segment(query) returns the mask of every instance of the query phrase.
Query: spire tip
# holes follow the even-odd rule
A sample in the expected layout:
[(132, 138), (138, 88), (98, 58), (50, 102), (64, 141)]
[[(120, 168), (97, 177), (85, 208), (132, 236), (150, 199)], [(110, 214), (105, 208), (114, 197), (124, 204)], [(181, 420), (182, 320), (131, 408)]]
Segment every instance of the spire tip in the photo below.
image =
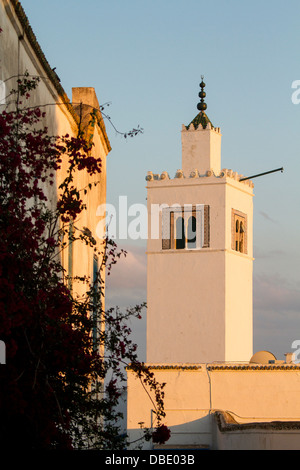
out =
[(207, 105), (204, 101), (205, 96), (206, 98), (206, 94), (204, 91), (205, 86), (206, 86), (203, 80), (204, 80), (204, 76), (202, 74), (201, 77), (201, 82), (199, 86), (200, 86), (201, 90), (198, 95), (200, 98), (200, 103), (198, 103), (197, 108), (200, 111), (204, 111), (207, 109)]

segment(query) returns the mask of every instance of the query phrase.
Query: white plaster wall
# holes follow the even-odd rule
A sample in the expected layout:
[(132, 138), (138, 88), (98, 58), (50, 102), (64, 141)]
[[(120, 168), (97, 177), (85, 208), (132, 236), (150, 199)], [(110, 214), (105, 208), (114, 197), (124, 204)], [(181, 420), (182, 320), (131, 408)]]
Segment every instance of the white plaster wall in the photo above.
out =
[(157, 363), (170, 363), (202, 361), (209, 360), (213, 357), (217, 360), (224, 360), (225, 350), (225, 313), (224, 309), (225, 301), (225, 274), (224, 255), (216, 252), (212, 253), (202, 251), (192, 252), (179, 252), (149, 255), (147, 266), (148, 283), (147, 308), (147, 361)]
[(208, 128), (205, 129), (199, 128), (195, 130), (191, 127), (189, 130), (183, 129), (181, 134), (182, 146), (182, 168), (186, 177), (189, 177), (191, 172), (196, 169), (198, 170), (201, 175), (205, 175), (207, 170), (213, 170), (216, 175), (218, 176), (221, 170), (221, 135), (217, 130)]
[[(204, 181), (176, 180), (154, 183), (148, 186), (148, 213), (151, 214), (151, 204), (209, 204), (211, 209), (211, 240), (209, 249), (191, 250), (162, 250), (161, 231), (159, 239), (148, 238), (147, 285), (147, 362), (177, 362), (201, 362), (211, 360), (225, 360), (225, 259), (224, 252), (225, 236), (225, 185), (220, 183), (213, 177)], [(151, 234), (151, 220), (148, 228)]]
[[(211, 177), (187, 178), (148, 182), (148, 195), (149, 233), (147, 249), (147, 361), (151, 363), (206, 362), (213, 361), (249, 361), (252, 355), (253, 330), (252, 295), (252, 272), (253, 266), (252, 251), (253, 199), (252, 188), (227, 177), (219, 178)], [(151, 219), (152, 208), (159, 204), (180, 205), (197, 203), (210, 205), (210, 247), (198, 250), (162, 250), (161, 216), (159, 220), (159, 237), (155, 239), (151, 238), (153, 225), (157, 219)], [(241, 254), (231, 250), (231, 209), (236, 209), (247, 214), (248, 226), (248, 254)]]
[(253, 354), (253, 264), (252, 259), (243, 254), (232, 251), (226, 252), (225, 259), (225, 271), (226, 297), (225, 302), (226, 306), (225, 335), (225, 343), (226, 347), (225, 356), (225, 361), (249, 361)]
[[(235, 180), (230, 180), (226, 187), (226, 239), (225, 243), (227, 248), (225, 265), (226, 291), (226, 337), (225, 341), (226, 345), (225, 361), (249, 361), (253, 354), (253, 192), (252, 188)], [(231, 239), (232, 235), (231, 226), (232, 222), (231, 213), (232, 209), (237, 210), (247, 215), (247, 254), (236, 252), (231, 249)]]
[(264, 451), (293, 450), (295, 451), (300, 450), (300, 433), (298, 430), (292, 431), (275, 431), (261, 430), (263, 431), (252, 429), (254, 430), (241, 432), (235, 431), (222, 433), (218, 430), (216, 430), (217, 434), (214, 444), (214, 449), (217, 450), (260, 450)]
[[(211, 415), (216, 409), (231, 412), (238, 423), (282, 421), (300, 421), (300, 402), (298, 398), (300, 391), (300, 367), (292, 368), (261, 366), (257, 368), (242, 370), (237, 363), (235, 370), (223, 368), (222, 370), (207, 370), (205, 364), (196, 364), (194, 370), (186, 368), (194, 365), (170, 366), (166, 364), (153, 371), (158, 381), (167, 384), (165, 388), (165, 402), (166, 417), (164, 422), (174, 433), (167, 445), (183, 445), (188, 443), (196, 445), (209, 445), (219, 448), (233, 449), (246, 448), (279, 448), (283, 447), (299, 449), (299, 431), (254, 431), (218, 433), (215, 423), (210, 420)], [(128, 371), (127, 429), (131, 437), (137, 437), (139, 433), (139, 422), (144, 422), (145, 426), (154, 425), (152, 410), (153, 406), (140, 382)], [(151, 443), (146, 443), (147, 448), (151, 448)]]

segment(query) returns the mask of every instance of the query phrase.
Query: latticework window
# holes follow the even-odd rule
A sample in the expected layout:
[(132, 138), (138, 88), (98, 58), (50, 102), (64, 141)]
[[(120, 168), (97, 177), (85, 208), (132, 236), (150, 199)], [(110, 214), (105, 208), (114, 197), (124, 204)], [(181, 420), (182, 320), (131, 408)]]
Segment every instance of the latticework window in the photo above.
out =
[(239, 211), (235, 210), (232, 210), (232, 249), (238, 252), (247, 254), (247, 216)]
[(197, 249), (209, 247), (210, 239), (209, 214), (209, 206), (200, 204), (198, 205), (189, 205), (182, 207), (172, 207), (164, 208), (162, 214), (162, 222), (163, 226), (162, 233), (162, 249), (174, 249), (178, 250), (189, 249)]

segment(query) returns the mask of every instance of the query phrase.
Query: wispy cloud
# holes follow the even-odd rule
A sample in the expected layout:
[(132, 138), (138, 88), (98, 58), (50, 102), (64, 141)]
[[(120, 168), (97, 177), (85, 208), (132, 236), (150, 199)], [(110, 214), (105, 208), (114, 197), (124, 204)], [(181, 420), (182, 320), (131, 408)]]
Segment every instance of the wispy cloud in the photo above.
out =
[(260, 274), (255, 276), (254, 281), (254, 306), (257, 308), (264, 308), (265, 311), (269, 310), (274, 311), (280, 311), (284, 312), (297, 310), (299, 313), (299, 322), (300, 320), (300, 288), (296, 284), (292, 284), (277, 274), (267, 275)]
[(259, 246), (255, 245), (253, 248), (254, 256), (256, 259), (270, 258), (274, 258), (274, 256), (284, 256), (288, 255), (287, 251), (280, 249), (276, 249), (270, 250), (264, 249)]
[[(146, 302), (147, 298), (147, 258), (144, 247), (127, 246), (123, 247), (127, 252), (127, 257), (121, 257), (113, 267), (110, 276), (107, 276), (106, 287), (106, 298), (105, 300), (106, 308), (119, 306), (122, 310)], [(138, 352), (140, 360), (145, 361), (146, 357), (146, 308), (141, 311), (142, 318), (140, 320), (133, 318), (130, 322), (130, 327), (132, 331), (131, 340), (138, 345)]]
[(109, 276), (107, 276), (106, 287), (106, 304), (113, 306), (117, 305), (124, 307), (129, 307), (141, 302), (146, 301), (147, 275), (147, 261), (144, 247), (125, 246), (127, 253), (126, 257), (122, 256), (113, 267)]
[(261, 215), (267, 220), (275, 224), (278, 224), (278, 221), (275, 220), (269, 216), (269, 215), (262, 211), (260, 211), (259, 214)]

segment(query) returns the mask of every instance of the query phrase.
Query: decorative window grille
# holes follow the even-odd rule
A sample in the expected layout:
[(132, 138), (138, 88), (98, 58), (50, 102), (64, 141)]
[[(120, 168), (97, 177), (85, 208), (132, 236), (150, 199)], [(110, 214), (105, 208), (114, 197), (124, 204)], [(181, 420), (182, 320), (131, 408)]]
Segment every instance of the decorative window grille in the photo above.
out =
[(179, 250), (188, 249), (188, 250), (205, 248), (209, 247), (210, 241), (210, 231), (209, 210), (209, 206), (201, 204), (193, 205), (188, 205), (163, 208), (162, 211), (162, 249), (174, 249)]
[(242, 253), (247, 254), (247, 215), (239, 211), (232, 209), (232, 250)]

